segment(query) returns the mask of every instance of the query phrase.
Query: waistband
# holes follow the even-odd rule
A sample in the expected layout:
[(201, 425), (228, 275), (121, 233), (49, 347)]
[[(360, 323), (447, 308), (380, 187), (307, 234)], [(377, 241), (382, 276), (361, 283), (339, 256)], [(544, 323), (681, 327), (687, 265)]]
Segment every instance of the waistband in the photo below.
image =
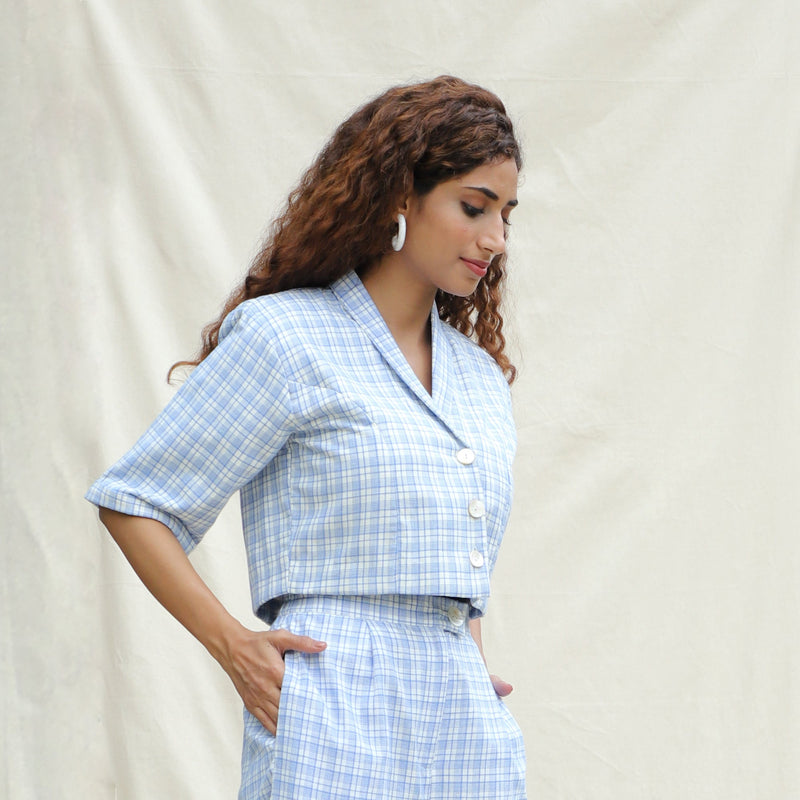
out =
[(288, 595), (284, 597), (274, 624), (279, 627), (282, 619), (293, 614), (316, 613), (327, 615), (372, 619), (386, 623), (440, 628), (456, 633), (467, 632), (470, 606), (469, 601), (461, 598), (407, 595), (342, 596), (315, 595), (311, 596)]

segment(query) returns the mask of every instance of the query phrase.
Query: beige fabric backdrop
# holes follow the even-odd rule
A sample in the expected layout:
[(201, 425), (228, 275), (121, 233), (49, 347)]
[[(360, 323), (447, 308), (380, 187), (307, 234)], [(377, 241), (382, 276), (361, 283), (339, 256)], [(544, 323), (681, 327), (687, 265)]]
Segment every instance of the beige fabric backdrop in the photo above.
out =
[[(266, 223), (334, 126), (361, 101), (391, 84), (451, 72), (495, 88), (507, 102), (526, 148), (527, 166), (513, 228), (510, 327), (522, 372), (514, 390), (520, 438), (515, 508), (496, 576), (485, 636), (491, 667), (517, 686), (508, 702), (527, 736), (530, 798), (775, 800), (800, 797), (800, 571), (799, 282), (800, 6), (793, 0), (607, 0), (381, 3), (64, 0), (45, 7), (17, 0), (7, 4), (0, 39), (2, 98), (2, 492), (2, 757), (0, 795), (10, 798), (219, 798), (236, 796), (241, 723), (238, 699), (218, 666), (143, 590), (80, 496), (93, 478), (130, 445), (172, 393), (163, 380), (169, 363), (195, 350), (198, 333), (244, 270)], [(251, 619), (235, 502), (193, 558), (197, 567), (241, 619)]]

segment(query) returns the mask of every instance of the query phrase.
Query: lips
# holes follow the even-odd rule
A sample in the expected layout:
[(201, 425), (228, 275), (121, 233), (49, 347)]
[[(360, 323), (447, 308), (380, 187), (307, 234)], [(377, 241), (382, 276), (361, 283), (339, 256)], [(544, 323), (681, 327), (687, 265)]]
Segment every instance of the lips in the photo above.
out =
[(485, 276), (491, 262), (469, 259), (461, 257), (461, 259), (471, 270), (474, 274), (481, 278)]

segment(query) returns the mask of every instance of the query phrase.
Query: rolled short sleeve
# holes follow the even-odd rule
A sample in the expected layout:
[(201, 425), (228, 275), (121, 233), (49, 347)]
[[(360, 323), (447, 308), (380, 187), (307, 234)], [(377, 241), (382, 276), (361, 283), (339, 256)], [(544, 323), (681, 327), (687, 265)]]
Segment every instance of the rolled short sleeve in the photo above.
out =
[(129, 514), (157, 519), (169, 527), (187, 552), (194, 548), (217, 517), (230, 496), (260, 473), (285, 444), (291, 432), (292, 411), (289, 381), (270, 341), (269, 326), (264, 324), (263, 311), (245, 302), (225, 317), (218, 346), (193, 372), (137, 444), (95, 482), (85, 497), (94, 504)]

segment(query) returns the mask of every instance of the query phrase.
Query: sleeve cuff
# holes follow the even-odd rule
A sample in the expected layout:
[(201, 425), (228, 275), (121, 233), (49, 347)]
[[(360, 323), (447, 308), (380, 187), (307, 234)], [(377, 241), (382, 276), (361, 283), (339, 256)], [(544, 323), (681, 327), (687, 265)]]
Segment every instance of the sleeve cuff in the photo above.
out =
[(197, 543), (192, 537), (187, 528), (179, 519), (157, 508), (140, 498), (125, 493), (112, 493), (93, 485), (85, 495), (85, 499), (98, 507), (104, 507), (125, 514), (157, 520), (168, 527), (180, 544), (184, 551), (188, 554), (196, 547)]

